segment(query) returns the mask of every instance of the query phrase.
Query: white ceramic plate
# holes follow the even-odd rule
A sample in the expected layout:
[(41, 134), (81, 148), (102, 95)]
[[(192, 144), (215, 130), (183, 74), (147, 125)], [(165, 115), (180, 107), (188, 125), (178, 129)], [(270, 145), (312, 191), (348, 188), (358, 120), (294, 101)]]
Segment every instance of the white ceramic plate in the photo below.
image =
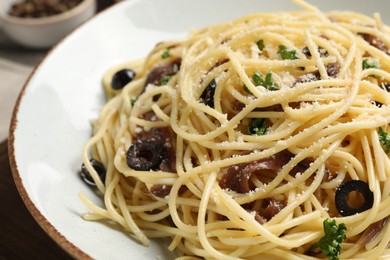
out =
[[(173, 38), (184, 36), (188, 30), (239, 17), (243, 15), (259, 11), (294, 10), (298, 8), (287, 0), (268, 1), (262, 0), (127, 0), (98, 15), (93, 19), (75, 31), (54, 48), (32, 74), (21, 93), (14, 112), (10, 134), (9, 147), (12, 168), (16, 184), (24, 201), (34, 217), (47, 233), (75, 258), (116, 259), (173, 259), (167, 252), (165, 243), (160, 239), (147, 248), (140, 245), (130, 238), (128, 234), (102, 223), (82, 221), (80, 215), (88, 210), (79, 199), (77, 194), (82, 191), (99, 203), (99, 198), (79, 179), (78, 173), (81, 163), (81, 150), (91, 133), (90, 120), (96, 118), (104, 102), (104, 96), (101, 86), (101, 78), (106, 69), (113, 65), (126, 60), (142, 57), (158, 42)], [(324, 11), (337, 9), (358, 11), (369, 14), (379, 10), (384, 21), (390, 23), (390, 6), (387, 0), (344, 0), (312, 1), (308, 1), (318, 6)]]

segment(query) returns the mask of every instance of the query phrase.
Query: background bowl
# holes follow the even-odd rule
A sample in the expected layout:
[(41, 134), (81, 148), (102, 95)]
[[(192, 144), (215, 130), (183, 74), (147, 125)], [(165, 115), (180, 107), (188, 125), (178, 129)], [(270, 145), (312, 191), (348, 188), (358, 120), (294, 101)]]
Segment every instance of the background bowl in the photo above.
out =
[(93, 16), (96, 10), (96, 4), (95, 0), (84, 0), (75, 7), (60, 14), (50, 16), (37, 18), (22, 18), (9, 15), (8, 12), (13, 4), (23, 1), (21, 0), (0, 0), (0, 26), (7, 35), (13, 40), (21, 45), (31, 48), (49, 48), (55, 44), (67, 34), (75, 28)]

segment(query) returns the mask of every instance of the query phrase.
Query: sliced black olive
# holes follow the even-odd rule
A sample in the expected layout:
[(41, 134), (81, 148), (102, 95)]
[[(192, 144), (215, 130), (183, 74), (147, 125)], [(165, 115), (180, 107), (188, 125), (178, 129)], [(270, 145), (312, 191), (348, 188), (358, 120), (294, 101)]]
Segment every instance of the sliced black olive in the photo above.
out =
[[(318, 51), (319, 51), (321, 57), (327, 57), (329, 55), (327, 51), (323, 48), (322, 47), (318, 47)], [(312, 55), (308, 47), (307, 46), (302, 49), (302, 53), (308, 58), (312, 56)]]
[(212, 108), (214, 108), (214, 98), (215, 90), (217, 85), (215, 79), (214, 79), (210, 81), (210, 82), (203, 92), (201, 96), (201, 99), (204, 104)]
[(374, 105), (380, 108), (384, 105), (380, 102), (376, 101), (374, 101)]
[(302, 49), (302, 53), (307, 57), (311, 57), (312, 56), (310, 51), (308, 47), (307, 46)]
[(390, 83), (389, 82), (384, 84), (383, 85), (387, 92), (390, 92)]
[[(96, 171), (102, 182), (104, 183), (106, 175), (106, 170), (103, 164), (100, 162), (94, 159), (90, 159), (90, 162), (92, 166)], [(84, 163), (83, 163), (81, 167), (80, 177), (81, 175), (81, 177), (84, 181), (85, 182), (90, 185), (96, 185), (94, 181), (86, 167)]]
[(121, 89), (130, 82), (136, 77), (136, 73), (133, 70), (129, 69), (122, 69), (114, 74), (111, 83), (111, 85), (114, 90), (119, 90)]
[(340, 65), (337, 63), (331, 63), (327, 65), (326, 64), (326, 69), (328, 76), (332, 77), (333, 78), (337, 77), (338, 74), (340, 69)]
[(131, 168), (135, 170), (145, 171), (150, 170), (156, 170), (164, 158), (164, 149), (163, 145), (159, 142), (147, 141), (140, 141), (131, 145), (128, 150), (126, 156), (127, 165)]
[[(374, 198), (373, 193), (369, 188), (368, 184), (366, 182), (359, 180), (349, 180), (343, 184), (336, 190), (335, 199), (336, 208), (342, 216), (348, 216), (363, 212), (371, 208), (372, 208)], [(356, 206), (351, 206), (349, 197), (350, 193), (354, 191), (360, 193), (364, 201), (360, 205)]]

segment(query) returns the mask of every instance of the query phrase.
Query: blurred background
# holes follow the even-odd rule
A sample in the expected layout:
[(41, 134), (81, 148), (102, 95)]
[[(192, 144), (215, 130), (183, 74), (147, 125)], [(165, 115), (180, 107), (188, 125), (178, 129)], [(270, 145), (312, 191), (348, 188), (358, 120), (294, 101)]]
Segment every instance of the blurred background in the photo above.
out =
[[(16, 43), (2, 30), (0, 25), (0, 142), (1, 142), (7, 139), (9, 127), (9, 123), (11, 116), (14, 104), (20, 91), (24, 84), (24, 83), (34, 68), (45, 55), (50, 48), (40, 49), (33, 49), (22, 46)], [(97, 12), (100, 12), (113, 4), (121, 0), (96, 0)], [(7, 1), (5, 0), (0, 0), (1, 1)]]
[(0, 108), (0, 116), (1, 120), (0, 129), (0, 141), (4, 141), (8, 135), (9, 122), (14, 104), (16, 100), (17, 96), (29, 74), (30, 74), (35, 66), (45, 54), (47, 50), (33, 50), (22, 47), (13, 42), (1, 29), (0, 32)]
[[(18, 192), (13, 179), (9, 163), (7, 138), (8, 138), (9, 125), (14, 105), (19, 93), (23, 87), (30, 74), (51, 48), (37, 49), (33, 49), (22, 46), (16, 43), (1, 28), (4, 27), (0, 24), (0, 213), (0, 260), (13, 259), (21, 260), (26, 259), (72, 259), (69, 255), (52, 240), (40, 227), (30, 214), (24, 204)], [(100, 12), (119, 1), (117, 0), (92, 0), (96, 2), (96, 12)], [(1, 4), (9, 0), (0, 0), (0, 10), (4, 12), (1, 8)], [(5, 22), (0, 19), (0, 23)]]

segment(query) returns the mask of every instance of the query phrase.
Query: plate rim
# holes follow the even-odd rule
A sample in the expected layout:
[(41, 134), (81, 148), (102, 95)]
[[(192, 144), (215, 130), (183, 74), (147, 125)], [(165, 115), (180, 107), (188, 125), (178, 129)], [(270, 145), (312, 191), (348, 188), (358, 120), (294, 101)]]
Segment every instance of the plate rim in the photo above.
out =
[[(15, 134), (18, 124), (19, 109), (27, 89), (30, 84), (30, 82), (40, 68), (45, 62), (65, 41), (91, 21), (105, 13), (109, 11), (116, 6), (121, 4), (121, 2), (117, 2), (95, 14), (93, 18), (81, 24), (74, 29), (62, 38), (52, 47), (44, 55), (28, 76), (23, 85), (18, 95), (12, 111), (8, 134), (8, 154), (11, 172), (17, 190), (24, 204), (34, 219), (47, 235), (62, 249), (70, 256), (79, 259), (91, 260), (93, 258), (79, 247), (73, 243), (60, 232), (40, 211), (30, 197), (25, 187), (19, 170), (15, 152)], [(131, 2), (135, 0), (127, 0)]]
[[(25, 82), (18, 96), (13, 110), (9, 129), (8, 144), (8, 154), (10, 166), (14, 182), (20, 196), (27, 209), (38, 224), (49, 236), (52, 239), (67, 253), (71, 256), (80, 259), (92, 259), (92, 257), (87, 254), (61, 234), (49, 220), (41, 213), (29, 196), (19, 172), (15, 154), (15, 133), (18, 123), (17, 115), (18, 117), (19, 108), (31, 79), (35, 75), (37, 70), (44, 62), (53, 50), (52, 48), (44, 57), (32, 71)], [(54, 49), (59, 45), (57, 44)], [(63, 39), (67, 38), (67, 36), (63, 38)], [(63, 40), (61, 40), (60, 44)]]
[[(50, 58), (55, 51), (69, 38), (91, 21), (119, 5), (124, 4), (126, 2), (135, 2), (140, 0), (128, 0), (126, 1), (118, 2), (95, 14), (93, 18), (87, 21), (76, 28), (66, 35), (47, 52), (33, 69), (25, 81), (18, 95), (12, 111), (8, 134), (8, 154), (10, 166), (14, 182), (21, 198), (26, 207), (34, 219), (50, 238), (63, 250), (72, 257), (79, 259), (94, 259), (62, 234), (41, 212), (32, 200), (27, 191), (23, 182), (23, 180), (19, 171), (15, 151), (15, 134), (18, 124), (19, 109), (31, 81), (48, 58)], [(312, 3), (312, 0), (307, 2)]]

